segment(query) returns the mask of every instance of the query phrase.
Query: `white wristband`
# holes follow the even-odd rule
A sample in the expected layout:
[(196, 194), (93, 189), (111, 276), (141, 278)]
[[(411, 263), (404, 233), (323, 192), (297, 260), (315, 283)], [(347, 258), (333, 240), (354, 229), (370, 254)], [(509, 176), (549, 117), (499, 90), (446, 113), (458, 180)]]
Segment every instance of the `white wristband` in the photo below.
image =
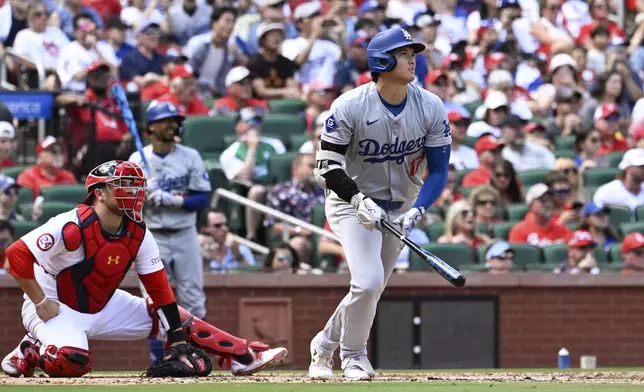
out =
[(36, 308), (40, 307), (45, 304), (48, 299), (48, 298), (46, 295), (40, 302), (36, 303), (35, 302), (35, 306)]

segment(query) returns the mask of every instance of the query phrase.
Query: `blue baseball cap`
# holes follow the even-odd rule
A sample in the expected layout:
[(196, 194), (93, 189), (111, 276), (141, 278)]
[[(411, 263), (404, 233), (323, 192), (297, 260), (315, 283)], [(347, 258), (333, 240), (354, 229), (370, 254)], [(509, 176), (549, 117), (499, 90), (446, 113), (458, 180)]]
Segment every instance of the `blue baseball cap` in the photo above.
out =
[(13, 178), (3, 174), (0, 174), (0, 192), (3, 192), (12, 187), (19, 187), (19, 186), (15, 181)]
[(603, 206), (601, 206), (591, 201), (586, 204), (583, 210), (583, 216), (589, 216), (594, 215), (600, 212), (608, 212), (610, 208)]
[(497, 0), (497, 7), (500, 9), (511, 7), (514, 7), (521, 8), (521, 7), (518, 0)]
[(353, 46), (358, 47), (367, 48), (369, 41), (369, 40), (368, 36), (366, 32), (362, 30), (360, 30), (350, 34), (347, 41), (348, 41), (349, 46)]
[(501, 256), (508, 251), (514, 253), (514, 250), (510, 248), (509, 242), (503, 241), (499, 241), (490, 246), (490, 247), (485, 254), (485, 260), (488, 261), (494, 258)]
[(374, 0), (370, 0), (372, 1), (367, 1), (362, 4), (359, 8), (357, 13), (361, 16), (365, 13), (380, 9), (384, 11), (384, 8), (378, 4), (378, 2)]

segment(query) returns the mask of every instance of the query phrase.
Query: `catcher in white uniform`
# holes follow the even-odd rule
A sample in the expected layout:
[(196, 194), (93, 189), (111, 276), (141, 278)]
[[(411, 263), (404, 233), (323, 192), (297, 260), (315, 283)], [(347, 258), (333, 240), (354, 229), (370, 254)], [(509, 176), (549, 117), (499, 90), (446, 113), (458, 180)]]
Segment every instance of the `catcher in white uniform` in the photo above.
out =
[[(147, 370), (150, 377), (188, 377), (208, 375), (213, 368), (208, 355), (214, 355), (237, 375), (247, 375), (280, 363), (287, 354), (284, 348), (271, 349), (263, 343), (246, 341), (224, 332), (194, 316), (177, 304), (166, 275), (156, 242), (142, 220), (142, 210), (146, 195), (146, 180), (140, 167), (133, 162), (111, 161), (94, 168), (88, 176), (85, 185), (88, 195), (84, 203), (68, 212), (58, 215), (12, 244), (6, 251), (11, 273), (25, 294), (21, 317), (27, 334), (16, 348), (2, 360), (2, 370), (11, 377), (32, 376), (37, 367), (51, 377), (78, 377), (92, 371), (92, 354), (88, 349), (88, 340), (137, 340), (155, 336), (166, 341), (166, 356)], [(149, 295), (147, 300), (117, 288), (132, 265)]]
[[(323, 329), (311, 342), (311, 363), (308, 376), (315, 379), (332, 378), (332, 355), (339, 345), (345, 378), (353, 380), (368, 380), (376, 375), (367, 357), (366, 346), (379, 299), (393, 270), (402, 246), (398, 239), (379, 230), (381, 221), (385, 220), (399, 225), (404, 234), (408, 234), (416, 223), (439, 196), (447, 182), (451, 135), (445, 108), (438, 96), (409, 83), (414, 80), (415, 55), (426, 48), (423, 44), (414, 42), (406, 29), (392, 28), (379, 33), (369, 42), (367, 50), (368, 63), (374, 81), (343, 94), (333, 103), (317, 153), (316, 179), (327, 191), (326, 214), (332, 229), (339, 237), (344, 249), (351, 276), (351, 288)], [(426, 166), (429, 172), (425, 183), (420, 179)]]

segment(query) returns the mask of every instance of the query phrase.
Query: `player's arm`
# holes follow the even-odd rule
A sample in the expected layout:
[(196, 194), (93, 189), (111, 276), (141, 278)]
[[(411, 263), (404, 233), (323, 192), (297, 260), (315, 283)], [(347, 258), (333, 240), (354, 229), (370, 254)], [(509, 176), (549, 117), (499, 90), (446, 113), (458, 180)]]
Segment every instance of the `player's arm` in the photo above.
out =
[(201, 158), (197, 152), (193, 160), (193, 165), (190, 176), (190, 181), (188, 187), (189, 191), (187, 196), (184, 199), (183, 208), (189, 211), (196, 211), (203, 210), (209, 207), (212, 187), (211, 189), (210, 179), (203, 160)]
[(451, 145), (447, 145), (440, 147), (425, 147), (426, 155), (427, 167), (429, 174), (421, 188), (416, 200), (413, 208), (417, 208), (423, 212), (429, 208), (440, 196), (447, 183), (448, 175), (449, 160), (451, 152)]

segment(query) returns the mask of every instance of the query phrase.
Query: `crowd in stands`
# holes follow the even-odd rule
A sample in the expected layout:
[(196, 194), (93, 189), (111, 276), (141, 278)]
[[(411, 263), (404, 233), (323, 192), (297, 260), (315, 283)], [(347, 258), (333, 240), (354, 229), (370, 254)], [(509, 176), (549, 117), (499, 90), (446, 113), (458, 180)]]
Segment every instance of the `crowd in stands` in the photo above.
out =
[[(548, 271), (559, 274), (644, 273), (644, 0), (448, 0), (5, 0), (0, 9), (0, 50), (10, 83), (54, 92), (57, 107), (64, 111), (62, 134), (38, 140), (35, 150), (36, 164), (27, 168), (16, 164), (16, 127), (0, 117), (0, 246), (25, 230), (69, 205), (89, 169), (108, 159), (126, 159), (135, 148), (109, 87), (120, 82), (142, 113), (151, 100), (175, 103), (187, 118), (178, 140), (198, 150), (206, 162), (214, 189), (223, 188), (330, 231), (324, 215), (324, 192), (314, 180), (315, 153), (332, 101), (341, 94), (373, 80), (366, 63), (368, 41), (382, 29), (399, 25), (428, 48), (417, 56), (415, 84), (437, 95), (445, 103), (453, 139), (449, 180), (441, 196), (409, 236), (416, 242), (464, 271), (486, 271), (497, 274), (521, 271)], [(226, 201), (201, 216), (200, 240), (205, 270), (216, 274), (266, 270), (294, 273), (347, 272), (343, 249), (337, 241)], [(396, 271), (429, 270), (419, 257), (404, 247)], [(265, 246), (270, 253), (261, 256), (239, 241), (239, 237)], [(44, 66), (45, 80), (37, 80), (34, 63)]]

